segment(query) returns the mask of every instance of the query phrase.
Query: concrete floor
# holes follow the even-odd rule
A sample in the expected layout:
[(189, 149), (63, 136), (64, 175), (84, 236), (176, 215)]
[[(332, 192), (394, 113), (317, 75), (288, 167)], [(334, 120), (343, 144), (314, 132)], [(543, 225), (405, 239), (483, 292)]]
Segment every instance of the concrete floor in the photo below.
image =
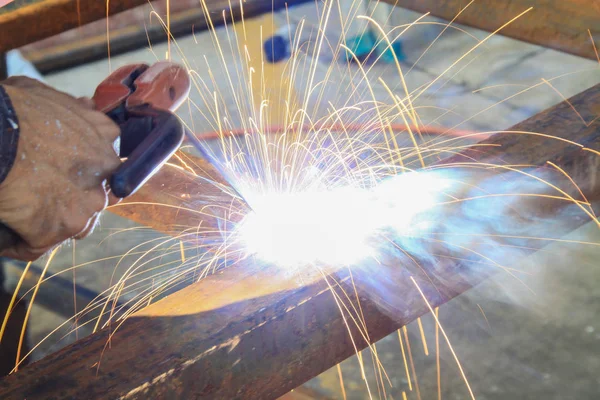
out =
[[(529, 274), (521, 276), (522, 284), (502, 273), (440, 308), (440, 319), (465, 369), (477, 399), (598, 399), (600, 393), (600, 245), (551, 244), (542, 252), (523, 260), (510, 260)], [(600, 82), (600, 71), (598, 63), (528, 44), (496, 36), (437, 81), (418, 102), (421, 118), (427, 123), (478, 131), (502, 130), (562, 100), (557, 90), (566, 98)], [(108, 213), (103, 216), (101, 228), (90, 238), (62, 250), (50, 269), (57, 272), (77, 263), (125, 253), (139, 243), (159, 236), (148, 229), (108, 235), (136, 225)], [(477, 42), (473, 37), (455, 30), (448, 30), (406, 76), (408, 87), (413, 88), (434, 80)], [(203, 75), (205, 61), (212, 65), (216, 88), (220, 90), (234, 126), (237, 104), (218, 64), (218, 56), (207, 33), (176, 40), (188, 63)], [(423, 323), (430, 356), (424, 354), (418, 327), (414, 322), (407, 326), (422, 399), (437, 398), (436, 369), (434, 346), (434, 323), (431, 316), (424, 316)], [(104, 60), (45, 77), (49, 84), (77, 96), (91, 96), (95, 87), (108, 73), (108, 63)], [(416, 388), (409, 390), (396, 333), (377, 343), (377, 348), (392, 385), (386, 387), (387, 398), (401, 399), (403, 391), (409, 399), (417, 399)], [(441, 342), (441, 392), (444, 399), (468, 399), (468, 393), (446, 344)], [(116, 262), (113, 258), (77, 270), (77, 283), (100, 292), (108, 287)], [(439, 27), (419, 26), (407, 33), (403, 40), (407, 60), (404, 67), (409, 69), (437, 35)], [(341, 363), (347, 399), (368, 399), (367, 386), (361, 377), (357, 357)], [(324, 398), (342, 399), (337, 369), (333, 368), (305, 384)], [(30, 339), (34, 344), (62, 321), (54, 314), (38, 307), (32, 318)], [(150, 61), (163, 57), (167, 45), (160, 45), (111, 58), (112, 69), (131, 62)], [(213, 130), (214, 126), (201, 115), (210, 109), (199, 92), (193, 92), (192, 99), (200, 108), (192, 116), (184, 109), (181, 116), (200, 133)], [(338, 90), (346, 75), (340, 74), (329, 82), (333, 89), (324, 91), (325, 99), (333, 102), (346, 100)], [(598, 228), (588, 224), (571, 236), (589, 242), (600, 243)], [(390, 83), (398, 80), (394, 65), (382, 65), (373, 69), (372, 74)], [(289, 10), (292, 21), (315, 15), (314, 5), (310, 4)], [(395, 24), (415, 21), (417, 14), (397, 9), (391, 21)], [(367, 380), (374, 398), (383, 398), (372, 372), (367, 370)], [(48, 341), (33, 357), (39, 357), (57, 347)], [(468, 28), (468, 33), (481, 40), (488, 34)], [(225, 63), (234, 66), (236, 61), (231, 52), (225, 52)], [(227, 31), (218, 29), (220, 43), (227, 43)], [(527, 87), (534, 87), (515, 98), (505, 99)], [(383, 89), (377, 85), (376, 96), (386, 97)], [(540, 83), (542, 78), (551, 82), (554, 88)], [(326, 73), (327, 68), (319, 67), (317, 75)], [(295, 91), (302, 93), (300, 78)], [(441, 112), (439, 108), (451, 109), (452, 113)], [(274, 21), (285, 21), (281, 14)]]

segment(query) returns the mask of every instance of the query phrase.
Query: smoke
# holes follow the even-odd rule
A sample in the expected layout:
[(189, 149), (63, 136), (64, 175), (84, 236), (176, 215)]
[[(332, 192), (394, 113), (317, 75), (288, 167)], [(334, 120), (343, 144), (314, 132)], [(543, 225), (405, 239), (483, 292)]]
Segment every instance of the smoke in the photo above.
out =
[[(423, 192), (414, 194), (415, 214), (398, 226), (394, 213), (389, 213), (389, 223), (381, 228), (371, 240), (376, 249), (377, 257), (355, 265), (352, 269), (361, 291), (369, 296), (390, 316), (401, 319), (407, 308), (407, 303), (415, 299), (424, 304), (409, 278), (415, 277), (431, 302), (439, 304), (496, 273), (511, 275), (516, 285), (521, 285), (520, 278), (525, 258), (536, 250), (566, 234), (590, 218), (583, 212), (588, 206), (568, 198), (566, 191), (577, 193), (576, 201), (582, 199), (572, 183), (551, 171), (542, 169), (528, 169), (509, 171), (498, 169), (458, 169), (450, 168), (416, 173), (411, 179), (430, 183), (425, 185), (432, 196), (423, 196)], [(387, 201), (399, 207), (407, 206), (406, 202), (396, 200), (412, 195), (391, 179), (385, 192)], [(438, 183), (434, 190), (432, 182)]]

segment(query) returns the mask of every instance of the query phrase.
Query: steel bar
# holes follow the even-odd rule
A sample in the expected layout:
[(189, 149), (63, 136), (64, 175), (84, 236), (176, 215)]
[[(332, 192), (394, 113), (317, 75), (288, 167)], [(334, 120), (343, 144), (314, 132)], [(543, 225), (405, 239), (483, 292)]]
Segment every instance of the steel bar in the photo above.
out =
[(109, 2), (110, 6), (107, 12), (107, 2), (103, 1), (51, 0), (41, 0), (6, 13), (0, 14), (0, 29), (3, 33), (0, 37), (0, 52), (18, 48), (25, 45), (66, 31), (84, 24), (104, 18), (108, 15), (115, 14), (140, 5), (146, 4), (148, 0), (114, 0)]
[[(38, 45), (24, 48), (23, 52), (25, 56), (41, 73), (45, 74), (71, 68), (81, 64), (107, 58), (107, 51), (106, 28), (104, 32), (100, 32), (96, 35), (46, 46)], [(116, 27), (110, 26), (110, 54), (114, 56), (146, 46), (150, 43), (154, 45), (166, 41), (168, 36), (164, 28), (156, 18), (150, 18), (149, 9), (144, 19), (135, 24), (131, 24), (127, 26)], [(195, 8), (171, 14), (171, 36), (176, 37), (207, 29), (207, 22), (201, 9), (198, 4)], [(237, 19), (240, 10), (237, 6), (231, 12)], [(217, 18), (217, 26), (223, 19)], [(128, 10), (122, 14), (128, 14)]]
[[(114, 213), (167, 234), (176, 234), (185, 229), (193, 228), (199, 232), (214, 229), (219, 223), (219, 219), (226, 217), (213, 210), (204, 212), (202, 208), (205, 203), (219, 205), (229, 209), (232, 204), (237, 209), (243, 209), (244, 204), (241, 200), (234, 197), (227, 190), (228, 184), (221, 175), (210, 163), (203, 159), (190, 156), (180, 150), (176, 155), (193, 167), (197, 175), (184, 170), (166, 166), (144, 185), (137, 193), (110, 209)], [(227, 216), (227, 218), (235, 220), (236, 216)]]
[[(78, 284), (74, 286), (73, 281), (60, 276), (56, 276), (41, 285), (36, 297), (36, 304), (53, 311), (65, 318), (71, 318), (75, 312), (75, 304), (78, 304), (80, 308), (84, 307), (92, 302), (101, 298), (100, 294), (92, 290)], [(8, 293), (12, 294), (17, 286), (19, 279), (26, 269), (26, 263), (14, 260), (4, 260), (4, 266), (6, 275), (5, 282), (5, 288)], [(19, 292), (19, 298), (25, 299), (32, 293), (33, 288), (37, 285), (43, 269), (33, 264), (27, 269), (27, 273), (23, 279)], [(85, 320), (93, 319), (94, 315), (86, 315)], [(119, 302), (116, 306), (122, 308), (127, 306)]]
[[(22, 49), (24, 56), (35, 65), (40, 72), (45, 73), (73, 67), (80, 64), (106, 58), (107, 52), (106, 21), (97, 21), (84, 27), (65, 32), (60, 35), (29, 45)], [(154, 4), (134, 8), (111, 18), (110, 23), (110, 47), (112, 56), (152, 44), (153, 45), (167, 40), (168, 35), (157, 17), (151, 15), (152, 10), (161, 16), (166, 15), (165, 2), (154, 2)], [(200, 2), (196, 0), (170, 0), (170, 33), (174, 38), (207, 30), (209, 26)], [(242, 11), (239, 2), (229, 2), (225, 0), (207, 0), (206, 4), (213, 24), (220, 27), (226, 19), (231, 24), (231, 19), (240, 20)], [(243, 7), (244, 18), (248, 18), (302, 2), (307, 0), (277, 0), (273, 1), (263, 0), (253, 0), (244, 3)]]
[[(300, 286), (297, 280), (277, 268), (248, 261), (190, 286), (138, 312), (115, 331), (105, 330), (81, 340), (0, 381), (0, 398), (165, 398), (258, 399), (275, 398), (287, 392), (421, 315), (428, 309), (408, 276), (414, 276), (432, 305), (436, 306), (463, 292), (494, 272), (457, 261), (441, 265), (423, 265), (424, 270), (433, 274), (434, 280), (408, 268), (397, 268), (391, 284), (402, 297), (392, 302), (384, 296), (373, 296), (361, 281), (356, 283), (368, 336), (361, 335), (356, 323), (348, 322), (351, 311), (340, 312), (340, 304), (344, 304), (344, 291), (353, 299), (354, 287), (349, 283), (346, 270), (339, 271), (326, 282), (323, 277), (307, 275)], [(470, 153), (480, 161), (495, 161), (499, 157), (508, 163), (515, 162), (542, 165), (551, 159), (571, 174), (594, 205), (599, 201), (600, 187), (597, 177), (599, 156), (578, 146), (540, 136), (504, 133), (491, 138), (489, 142), (502, 145), (485, 153)], [(560, 104), (525, 121), (509, 130), (516, 132), (538, 132), (570, 139), (596, 151), (600, 150), (600, 84)], [(552, 228), (559, 237), (587, 222), (578, 214), (558, 214), (562, 203), (536, 200), (532, 210), (554, 217)], [(163, 215), (150, 212), (145, 216), (148, 225), (161, 220)], [(153, 179), (166, 185), (171, 183), (159, 175)], [(468, 159), (458, 155), (452, 162), (460, 163)], [(166, 224), (159, 222), (156, 227), (163, 228)]]
[(493, 31), (532, 6), (532, 10), (500, 31), (501, 35), (528, 42), (572, 54), (596, 60), (597, 56), (590, 35), (595, 39), (597, 49), (600, 38), (600, 7), (595, 0), (575, 0), (571, 1), (551, 0), (507, 0), (503, 1), (489, 0), (478, 1), (461, 11), (470, 2), (458, 0), (383, 0), (391, 4), (423, 13), (428, 13), (451, 22), (460, 13), (455, 22), (487, 31)]

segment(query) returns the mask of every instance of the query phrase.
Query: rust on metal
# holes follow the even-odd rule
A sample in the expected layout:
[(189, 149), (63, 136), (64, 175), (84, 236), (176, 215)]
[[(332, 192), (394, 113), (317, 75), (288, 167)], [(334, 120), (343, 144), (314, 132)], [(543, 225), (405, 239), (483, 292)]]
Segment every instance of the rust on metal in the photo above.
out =
[(227, 209), (243, 210), (244, 204), (243, 200), (235, 197), (226, 189), (229, 185), (212, 165), (204, 159), (195, 157), (180, 151), (175, 155), (193, 167), (194, 173), (179, 167), (167, 165), (158, 172), (137, 192), (108, 210), (116, 214), (164, 233), (175, 234), (191, 227), (200, 232), (204, 230), (213, 230), (219, 223), (220, 218), (236, 221), (237, 215), (223, 215), (212, 208), (205, 210), (204, 206), (208, 204)]
[(0, 15), (0, 29), (3, 33), (0, 37), (0, 52), (18, 48), (27, 44), (58, 34), (87, 23), (92, 22), (137, 6), (145, 4), (148, 0), (118, 0), (109, 2), (110, 6), (107, 12), (107, 2), (103, 1), (50, 0), (44, 0), (20, 7), (15, 10)]
[(385, 2), (422, 13), (430, 13), (434, 16), (450, 21), (457, 17), (455, 22), (461, 24), (492, 32), (500, 27), (532, 6), (531, 11), (510, 24), (500, 31), (501, 35), (591, 59), (596, 60), (597, 56), (590, 35), (595, 39), (597, 49), (600, 38), (600, 6), (596, 0), (575, 0), (571, 1), (553, 0), (507, 0), (501, 1), (489, 0), (477, 1), (461, 12), (469, 3), (468, 1), (454, 0), (441, 1), (437, 0), (384, 0)]
[[(345, 322), (333, 292), (343, 298), (342, 290), (354, 294), (345, 270), (340, 270), (327, 282), (320, 276), (306, 277), (300, 287), (296, 278), (285, 278), (276, 267), (248, 261), (179, 291), (137, 312), (116, 331), (105, 330), (81, 340), (47, 357), (0, 381), (0, 398), (161, 398), (256, 399), (275, 398), (289, 391), (428, 311), (409, 277), (414, 276), (432, 306), (441, 305), (496, 272), (472, 266), (463, 261), (448, 262), (443, 265), (422, 265), (424, 273), (410, 268), (396, 268), (390, 284), (402, 296), (391, 301), (385, 296), (375, 297), (361, 281), (356, 283), (367, 335), (357, 329), (357, 325)], [(481, 152), (468, 154), (481, 161), (517, 162), (541, 166), (550, 160), (564, 168), (582, 188), (594, 206), (598, 205), (600, 190), (595, 173), (598, 169), (598, 155), (577, 146), (539, 136), (505, 133), (490, 138), (489, 142), (502, 145), (483, 156)], [(570, 99), (571, 106), (564, 102), (508, 129), (515, 132), (538, 132), (570, 139), (596, 151), (600, 150), (600, 84)], [(552, 217), (557, 236), (564, 235), (588, 221), (580, 215), (556, 213), (565, 203), (549, 200), (532, 204), (533, 209)], [(173, 216), (150, 208), (136, 215), (138, 221), (161, 230)], [(166, 178), (172, 171), (166, 170), (152, 179), (167, 186), (180, 183)], [(453, 164), (464, 162), (467, 158), (459, 155), (450, 160)], [(159, 197), (163, 200), (172, 190), (165, 190)], [(532, 248), (532, 243), (525, 241), (518, 244)], [(193, 179), (185, 185), (195, 185)]]

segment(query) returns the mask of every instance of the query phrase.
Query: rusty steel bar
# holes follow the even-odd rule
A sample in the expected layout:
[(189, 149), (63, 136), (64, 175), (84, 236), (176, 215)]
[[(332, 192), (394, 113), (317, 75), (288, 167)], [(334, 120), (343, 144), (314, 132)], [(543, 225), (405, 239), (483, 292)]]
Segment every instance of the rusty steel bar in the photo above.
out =
[[(106, 21), (97, 21), (81, 29), (75, 29), (55, 37), (25, 47), (21, 49), (25, 57), (34, 64), (40, 72), (46, 73), (72, 67), (79, 64), (105, 58), (107, 53)], [(164, 2), (154, 2), (151, 6), (147, 5), (128, 10), (110, 20), (110, 42), (111, 56), (152, 44), (156, 44), (167, 40), (168, 36), (158, 18), (151, 16), (151, 10), (162, 16), (166, 15), (166, 6)], [(199, 0), (170, 0), (170, 32), (173, 37), (188, 35), (208, 29), (209, 25)], [(214, 26), (221, 26), (225, 21), (240, 20), (242, 13), (240, 3), (226, 0), (206, 0), (206, 5)], [(248, 18), (288, 6), (292, 6), (307, 0), (252, 0), (243, 3), (244, 18)]]
[[(38, 43), (34, 46), (27, 46), (22, 50), (25, 57), (42, 73), (50, 73), (74, 67), (81, 64), (107, 58), (107, 41), (105, 30), (93, 36), (84, 37), (78, 40), (70, 40), (66, 38), (61, 42), (50, 43), (42, 45), (46, 41)], [(143, 20), (134, 20), (138, 23), (122, 26), (115, 26), (110, 28), (110, 45), (111, 57), (146, 46), (150, 43), (154, 45), (166, 41), (168, 37), (164, 28), (156, 18), (150, 18), (149, 8)], [(206, 30), (208, 26), (199, 2), (194, 8), (170, 14), (171, 36), (177, 37)], [(236, 19), (240, 13), (239, 7), (234, 7), (230, 12)], [(222, 24), (222, 18), (212, 17), (216, 19), (215, 25)], [(250, 12), (258, 12), (256, 7), (251, 7)], [(128, 10), (120, 15), (129, 14)], [(259, 12), (266, 12), (262, 8)], [(207, 2), (210, 6), (213, 2)]]
[(455, 22), (487, 31), (493, 31), (532, 6), (532, 10), (500, 31), (501, 35), (587, 58), (597, 60), (597, 54), (590, 38), (590, 32), (596, 43), (597, 49), (600, 38), (600, 9), (596, 0), (573, 0), (569, 1), (555, 0), (484, 0), (475, 2), (462, 12), (460, 11), (470, 2), (459, 0), (384, 0), (385, 2), (422, 13), (428, 13), (451, 22), (461, 12)]
[(146, 4), (149, 0), (113, 0), (109, 2), (110, 6), (107, 12), (107, 1), (61, 0), (42, 0), (20, 7), (13, 11), (0, 14), (0, 52), (18, 48), (25, 45), (63, 32), (126, 10), (141, 5)]
[[(36, 296), (36, 304), (48, 309), (58, 314), (67, 319), (72, 317), (75, 312), (75, 303), (84, 306), (101, 297), (99, 293), (80, 285), (74, 286), (73, 281), (60, 276), (56, 276), (43, 283)], [(10, 261), (4, 261), (5, 276), (5, 288), (7, 292), (12, 294), (17, 286), (19, 279), (25, 271), (26, 263), (18, 261), (12, 260)], [(39, 280), (42, 273), (42, 268), (32, 264), (27, 270), (19, 290), (19, 298), (25, 298), (30, 295)], [(95, 317), (92, 315), (86, 316), (86, 321)], [(116, 307), (127, 307), (126, 305), (119, 303)]]
[[(158, 231), (169, 234), (177, 234), (183, 230), (192, 227), (199, 232), (206, 230), (213, 230), (219, 223), (220, 218), (236, 219), (235, 215), (221, 215), (213, 210), (202, 212), (202, 206), (206, 203), (220, 205), (225, 209), (232, 208), (242, 210), (246, 207), (242, 199), (235, 198), (228, 190), (229, 185), (222, 176), (210, 163), (203, 159), (194, 157), (180, 151), (175, 155), (194, 168), (197, 176), (186, 170), (165, 166), (136, 193), (117, 205), (109, 209), (113, 213), (150, 227)], [(204, 203), (197, 200), (203, 199)]]
[[(495, 272), (460, 261), (447, 262), (442, 265), (422, 265), (428, 275), (405, 268), (395, 268), (392, 288), (403, 295), (392, 302), (387, 296), (375, 296), (363, 282), (355, 282), (367, 329), (366, 336), (351, 320), (352, 310), (339, 311), (354, 298), (354, 289), (343, 269), (325, 281), (324, 277), (306, 275), (303, 286), (277, 268), (248, 261), (181, 290), (136, 313), (115, 331), (105, 330), (81, 340), (47, 357), (0, 381), (0, 398), (117, 398), (269, 399), (282, 395), (428, 311), (427, 307), (409, 277), (414, 275), (431, 305), (436, 306), (463, 292)], [(579, 147), (540, 136), (507, 133), (491, 137), (489, 142), (502, 146), (466, 155), (481, 161), (512, 163), (543, 165), (550, 159), (565, 169), (588, 195), (588, 200), (597, 206), (600, 199), (600, 187), (597, 177), (599, 155)], [(570, 105), (564, 102), (509, 129), (515, 132), (538, 132), (570, 139), (596, 151), (600, 150), (600, 84), (570, 99)], [(575, 214), (556, 213), (564, 203), (538, 199), (530, 206), (535, 213), (552, 217), (552, 229), (558, 238), (590, 220)], [(151, 210), (142, 218), (150, 226), (165, 217)], [(164, 180), (164, 171), (153, 179), (167, 186), (173, 182)], [(459, 155), (449, 161), (459, 163), (471, 159)], [(167, 198), (169, 191), (165, 190), (158, 198)], [(521, 245), (531, 248), (532, 244), (525, 241)], [(574, 186), (566, 179), (566, 186)]]

